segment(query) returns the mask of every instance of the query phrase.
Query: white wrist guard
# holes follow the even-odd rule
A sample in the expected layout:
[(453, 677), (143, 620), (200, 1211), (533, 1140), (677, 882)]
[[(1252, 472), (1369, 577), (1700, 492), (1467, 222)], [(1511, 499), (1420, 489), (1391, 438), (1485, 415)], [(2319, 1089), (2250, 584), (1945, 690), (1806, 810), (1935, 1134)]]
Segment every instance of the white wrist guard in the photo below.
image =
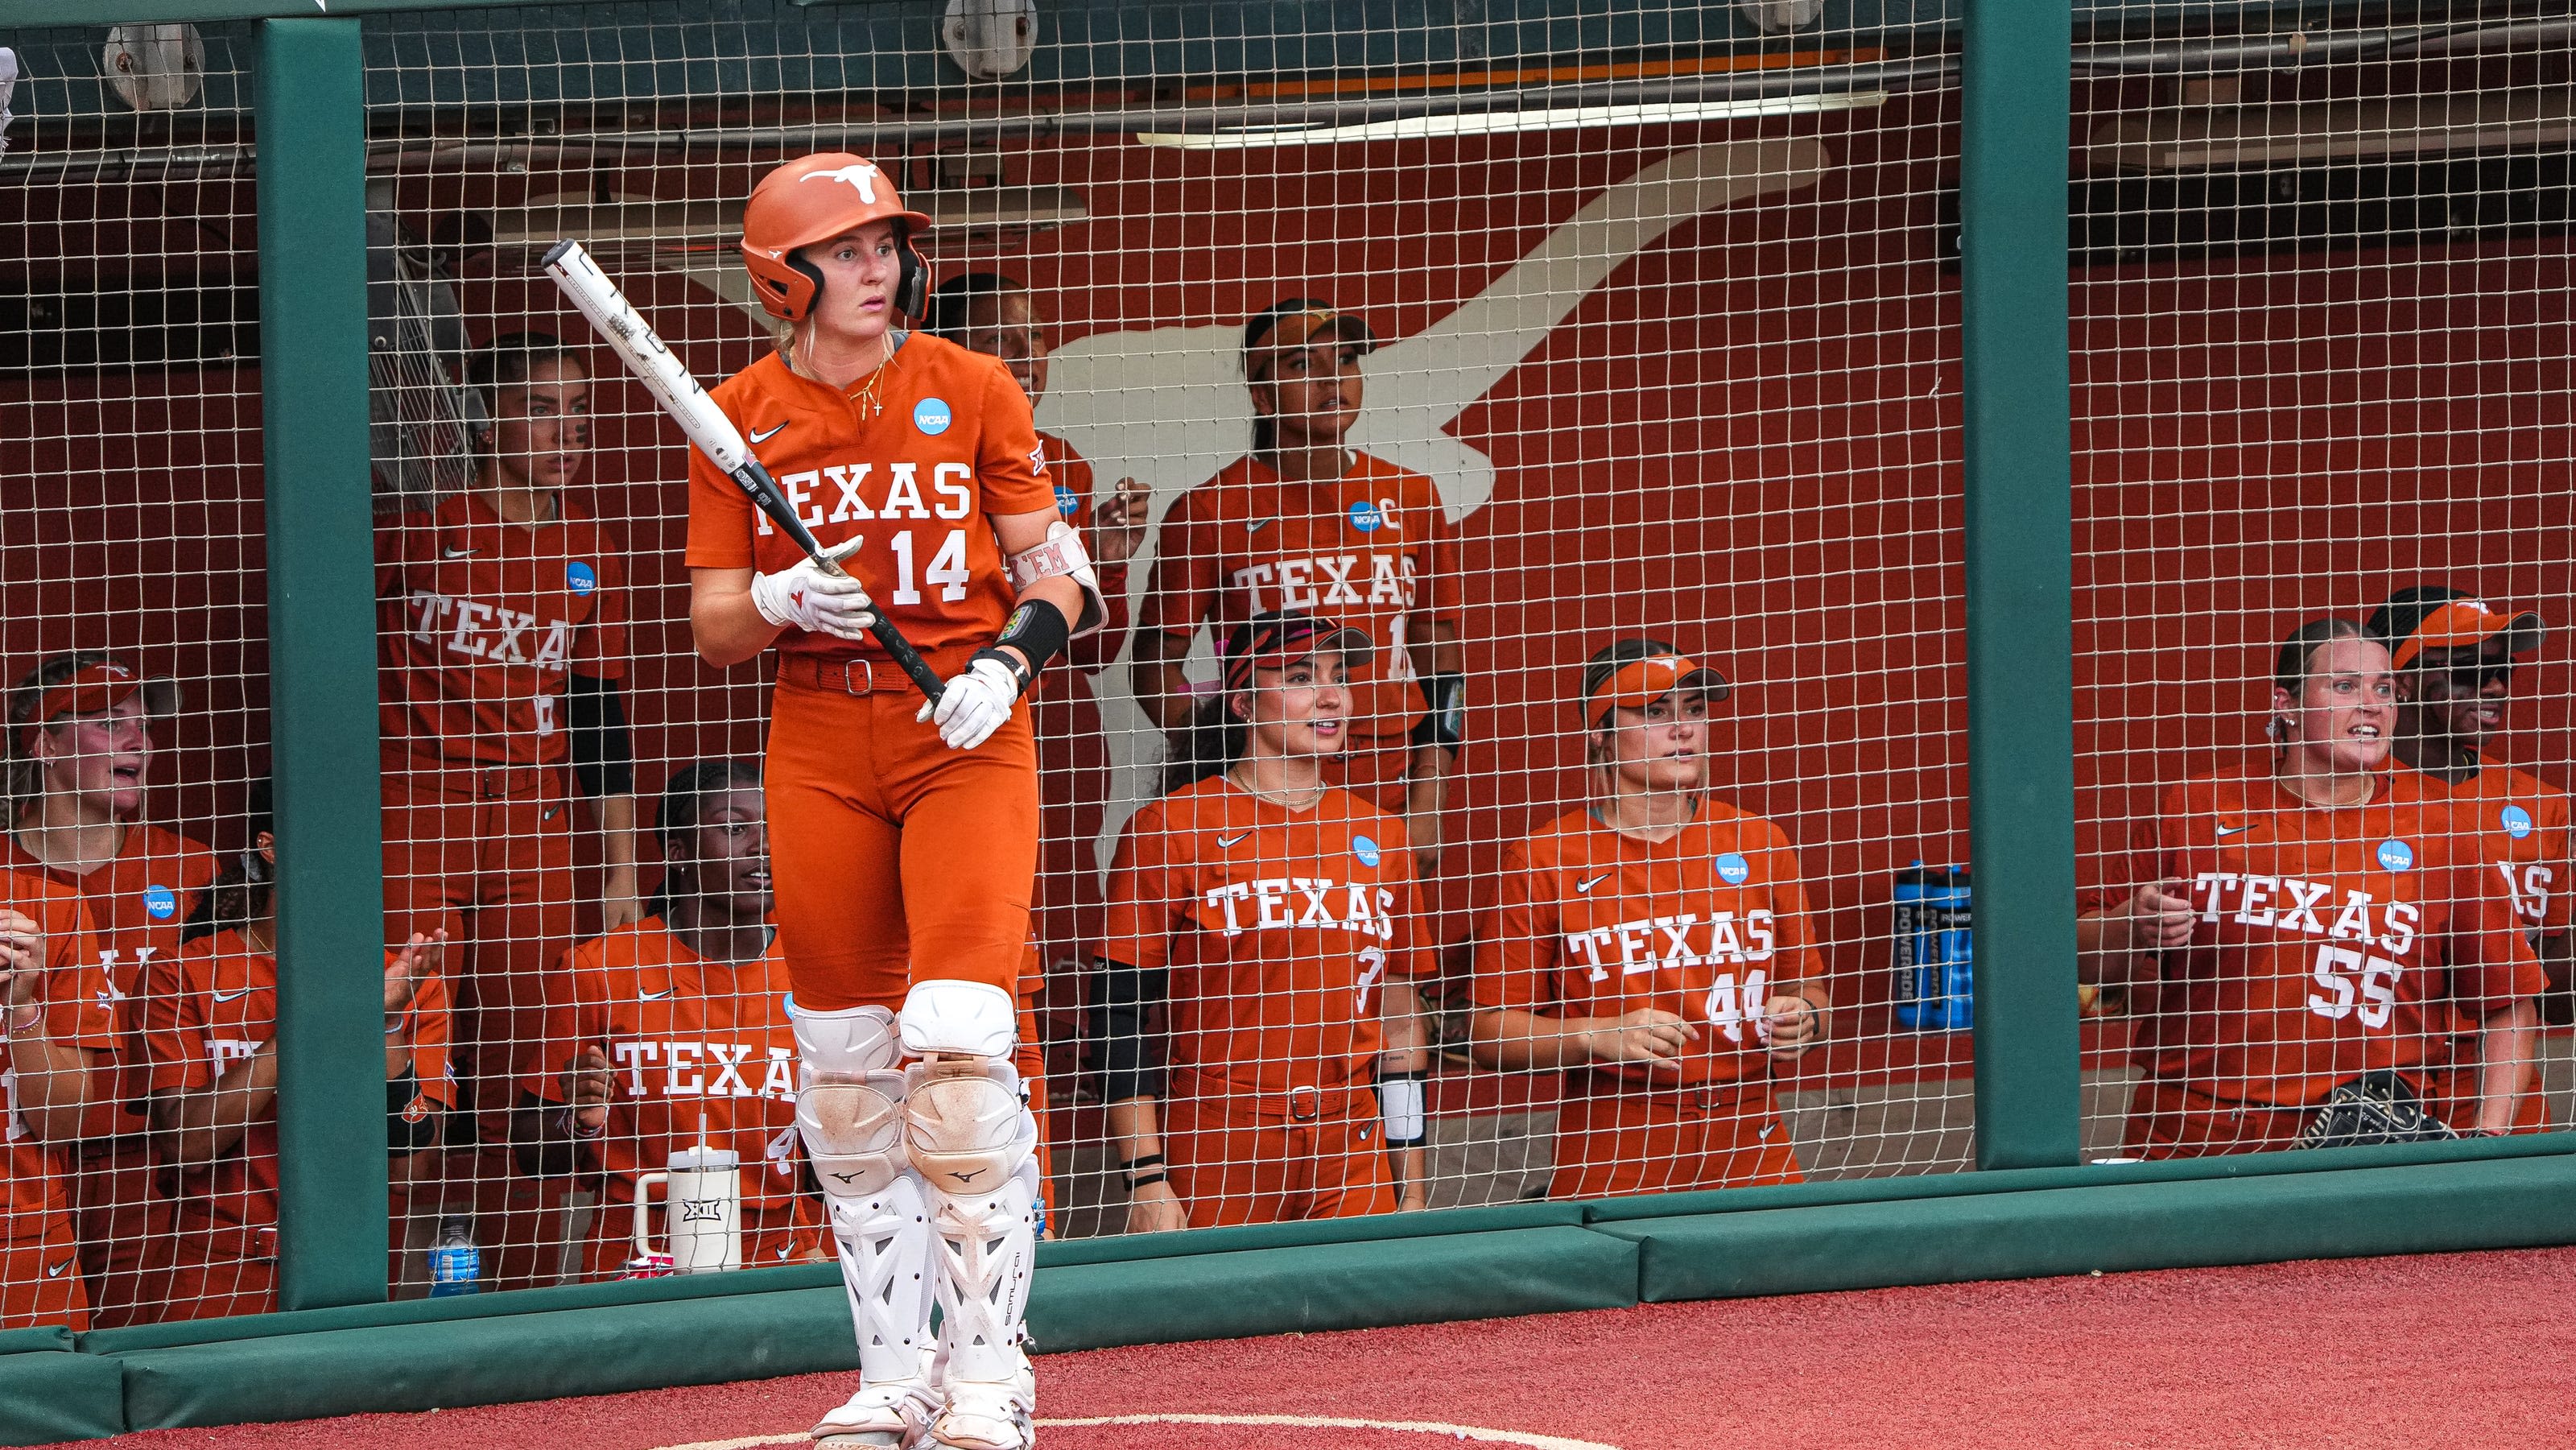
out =
[(1385, 1143), (1391, 1148), (1404, 1148), (1420, 1145), (1426, 1134), (1427, 1117), (1424, 1073), (1382, 1073), (1376, 1085), (1384, 1128)]
[(1059, 518), (1051, 522), (1045, 542), (1006, 558), (1008, 577), (1015, 593), (1024, 593), (1032, 584), (1049, 577), (1069, 577), (1081, 587), (1084, 599), (1080, 619), (1073, 622), (1070, 637), (1079, 639), (1096, 631), (1107, 618), (1106, 601), (1080, 532)]

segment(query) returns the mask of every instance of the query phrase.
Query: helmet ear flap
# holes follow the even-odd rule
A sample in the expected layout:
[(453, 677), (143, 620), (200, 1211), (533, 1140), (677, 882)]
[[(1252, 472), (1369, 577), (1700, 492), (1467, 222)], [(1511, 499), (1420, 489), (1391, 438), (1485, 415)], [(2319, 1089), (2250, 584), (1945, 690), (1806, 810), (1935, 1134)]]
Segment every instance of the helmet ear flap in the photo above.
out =
[(930, 270), (926, 260), (914, 246), (909, 234), (899, 236), (897, 244), (899, 271), (894, 299), (895, 306), (917, 326), (926, 317)]
[(819, 268), (805, 258), (801, 249), (787, 253), (786, 265), (805, 280), (802, 288), (791, 287), (785, 300), (789, 310), (789, 320), (800, 321), (810, 313), (821, 297), (826, 280)]

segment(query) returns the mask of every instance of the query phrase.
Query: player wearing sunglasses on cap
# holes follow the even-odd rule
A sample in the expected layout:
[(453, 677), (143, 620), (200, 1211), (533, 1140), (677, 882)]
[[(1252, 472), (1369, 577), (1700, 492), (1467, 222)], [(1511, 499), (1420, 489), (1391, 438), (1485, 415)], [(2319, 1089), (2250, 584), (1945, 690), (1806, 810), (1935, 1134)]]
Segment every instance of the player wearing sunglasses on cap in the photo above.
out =
[(2267, 760), (2168, 787), (2125, 867), (2137, 886), (2101, 889), (2079, 920), (2079, 970), (2085, 980), (2127, 984), (2137, 1022), (2131, 1058), (2144, 1073), (2131, 1102), (2126, 1151), (2158, 1158), (2450, 1137), (2454, 1131), (2426, 1109), (2457, 1013), (2469, 1016), (2481, 1036), (2476, 1131), (2504, 1131), (2529, 1072), (2529, 1034), (2518, 1005), (2542, 989), (2543, 975), (2514, 918), (2512, 903), (2473, 836), (2454, 833), (2451, 809), (2395, 784), (2387, 768), (2398, 693), (2387, 647), (2355, 620), (2328, 617), (2299, 626), (2273, 659)]
[(1359, 628), (1375, 646), (1370, 662), (1354, 674), (1350, 748), (1333, 768), (1337, 782), (1404, 816), (1422, 870), (1436, 867), (1449, 778), (1464, 747), (1464, 677), (1456, 536), (1430, 479), (1345, 446), (1363, 404), (1360, 359), (1377, 345), (1364, 320), (1313, 299), (1292, 297), (1251, 318), (1244, 335), (1243, 367), (1255, 416), (1253, 452), (1183, 496), (1166, 515), (1132, 651), (1136, 699), (1168, 735), (1186, 731), (1193, 705), (1181, 663), (1203, 623), (1215, 638), (1265, 609), (1312, 610)]
[(144, 1101), (149, 1086), (139, 1010), (147, 965), (176, 955), (183, 923), (219, 869), (210, 847), (142, 819), (149, 774), (180, 699), (175, 681), (145, 676), (109, 655), (83, 651), (50, 656), (20, 681), (9, 702), (11, 827), (0, 847), (0, 865), (36, 873), (80, 892), (87, 903), (120, 1037), (110, 1075), (95, 1093), (68, 1182), (94, 1328), (113, 1328), (151, 1318), (170, 1235), (170, 1204), (155, 1188), (155, 1165)]
[(1477, 935), (1471, 1032), (1477, 1058), (1505, 1070), (1555, 1070), (1566, 1074), (1550, 1196), (1559, 1198), (1798, 1181), (1802, 1173), (1772, 1095), (1771, 1074), (1824, 1041), (1830, 1012), (1795, 848), (1777, 825), (1717, 800), (1709, 791), (1709, 706), (1730, 694), (1726, 679), (1656, 639), (1628, 638), (1595, 653), (1582, 672), (1583, 748), (1593, 799), (1506, 848), (1494, 904)]
[[(2455, 829), (2475, 836), (2541, 959), (2551, 990), (2516, 1007), (2531, 1030), (2545, 1014), (2556, 1026), (2568, 1024), (2571, 949), (2576, 949), (2576, 931), (2571, 931), (2570, 808), (2566, 794), (2490, 755), (2518, 662), (2541, 648), (2546, 632), (2536, 613), (2502, 611), (2461, 590), (2438, 585), (2399, 589), (2368, 618), (2367, 626), (2390, 647), (2399, 703), (2392, 750), (2400, 767), (2395, 786), (2452, 806)], [(2460, 1131), (2474, 1127), (2478, 1101), (2480, 1023), (2464, 1014), (2451, 1037), (2451, 1066), (2434, 1089), (2446, 1122)], [(2518, 1132), (2548, 1127), (2546, 1098), (2526, 1091), (2513, 1121)]]
[(1423, 1035), (1414, 978), (1430, 965), (1418, 939), (1414, 873), (1403, 821), (1330, 782), (1327, 763), (1350, 747), (1351, 675), (1368, 659), (1370, 640), (1326, 617), (1269, 610), (1235, 627), (1223, 641), (1221, 690), (1202, 702), (1162, 795), (1126, 823), (1112, 868), (1099, 1000), (1109, 1128), (1131, 1189), (1130, 1231), (1357, 1215), (1424, 1206)]

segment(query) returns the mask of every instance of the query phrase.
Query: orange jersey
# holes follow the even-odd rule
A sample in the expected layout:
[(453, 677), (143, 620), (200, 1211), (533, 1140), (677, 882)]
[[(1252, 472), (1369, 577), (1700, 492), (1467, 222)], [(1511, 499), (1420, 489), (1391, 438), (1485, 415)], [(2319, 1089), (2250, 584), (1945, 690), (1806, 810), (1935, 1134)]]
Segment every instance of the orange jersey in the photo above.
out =
[(700, 1141), (737, 1152), (746, 1208), (787, 1208), (798, 1195), (799, 1169), (795, 1123), (797, 1050), (785, 1004), (789, 975), (775, 936), (762, 959), (736, 967), (691, 953), (658, 917), (650, 917), (582, 944), (563, 959), (570, 1002), (548, 1008), (540, 1070), (530, 1072), (522, 1085), (543, 1102), (564, 1103), (563, 1070), (585, 1047), (598, 1046), (609, 1062), (613, 1090), (605, 1135), (597, 1141), (612, 1202), (632, 1203), (636, 1174), (665, 1167), (672, 1153)]
[(89, 911), (98, 961), (113, 992), (119, 1039), (111, 1081), (103, 1086), (86, 1121), (89, 1133), (110, 1135), (144, 1130), (140, 1107), (149, 1085), (141, 1034), (140, 1000), (148, 962), (175, 955), (184, 923), (219, 871), (214, 851), (203, 844), (153, 825), (130, 825), (117, 857), (79, 878), (55, 871), (21, 849), (14, 837), (0, 837), (0, 868), (38, 872), (81, 893)]
[(551, 765), (568, 759), (560, 704), (569, 672), (603, 680), (623, 677), (627, 652), (620, 553), (601, 527), (567, 494), (558, 494), (562, 521), (533, 528), (504, 521), (477, 494), (453, 495), (428, 512), (412, 512), (377, 535), (382, 737), (387, 763), (397, 769), (404, 764)]
[(1652, 843), (1631, 839), (1597, 822), (1588, 810), (1567, 813), (1505, 849), (1494, 907), (1478, 940), (1472, 992), (1476, 1005), (1567, 1017), (1616, 1017), (1647, 1009), (1676, 1013), (1694, 1026), (1699, 1036), (1676, 1071), (1639, 1064), (1599, 1064), (1593, 1071), (1631, 1081), (1678, 1086), (1768, 1077), (1766, 1000), (1822, 973), (1809, 930), (1800, 861), (1778, 826), (1713, 799), (1704, 799), (1699, 817), (1668, 841)]
[(1355, 674), (1354, 732), (1372, 738), (1407, 732), (1428, 710), (1406, 646), (1428, 642), (1432, 623), (1459, 624), (1457, 540), (1430, 479), (1358, 452), (1351, 470), (1330, 485), (1290, 485), (1258, 458), (1245, 457), (1186, 494), (1161, 521), (1157, 555), (1138, 627), (1185, 637), (1206, 623), (1220, 643), (1229, 630), (1262, 610), (1305, 610), (1365, 631), (1376, 646), (1375, 660)]
[[(236, 928), (188, 942), (173, 958), (156, 958), (147, 971), (144, 1016), (151, 1089), (158, 1096), (205, 1090), (235, 1063), (254, 1056), (275, 1037), (277, 972), (275, 956), (252, 950)], [(277, 1222), (277, 1122), (273, 1103), (217, 1163), (181, 1170), (175, 1195), (182, 1229), (271, 1227)], [(404, 1116), (424, 1116), (455, 1104), (455, 1087), (448, 1075), (450, 1008), (444, 978), (433, 973), (416, 979), (409, 1017), (415, 1092)]]
[(2298, 1109), (2320, 1102), (2336, 1085), (2371, 1069), (2419, 1069), (2440, 1050), (2430, 1036), (2449, 1031), (2454, 1010), (2480, 1017), (2542, 990), (2543, 974), (2515, 921), (2513, 904), (2470, 834), (2453, 835), (2450, 810), (2386, 786), (2365, 806), (2312, 808), (2260, 773), (2196, 779), (2166, 791), (2140, 880), (2180, 881), (2199, 912), (2191, 944), (2165, 954), (2136, 1050), (2151, 1079), (2187, 1085), (2221, 1103)]
[(1423, 970), (1411, 854), (1401, 820), (1340, 789), (1327, 789), (1316, 806), (1300, 814), (1260, 799), (1219, 775), (1171, 793), (1143, 807), (1126, 823), (1112, 867), (1104, 956), (1148, 971), (1168, 968), (1171, 1063), (1253, 1093), (1364, 1082), (1381, 1045), (1379, 988), (1390, 975), (1407, 980)]
[(2450, 806), (2455, 832), (2474, 839), (2511, 901), (2525, 931), (2544, 936), (2568, 930), (2576, 915), (2576, 891), (2570, 890), (2571, 829), (2569, 797), (2529, 773), (2491, 760), (2483, 760), (2477, 776), (2454, 784), (2401, 766), (2390, 773), (2400, 798), (2418, 798)]
[[(115, 992), (98, 964), (90, 918), (81, 893), (34, 872), (0, 868), (0, 909), (13, 910), (35, 921), (45, 936), (44, 1028), (50, 1042), (107, 1054), (116, 1048)], [(6, 1155), (8, 1215), (0, 1236), (12, 1240), (40, 1235), (50, 1219), (68, 1213), (68, 1201), (56, 1174), (55, 1155), (20, 1115), (16, 1079), (8, 1064), (8, 1045), (0, 1039), (0, 1079), (7, 1093)]]
[[(774, 352), (716, 387), (710, 394), (749, 442), (787, 500), (823, 547), (863, 540), (844, 566), (864, 584), (879, 609), (944, 677), (962, 669), (967, 656), (997, 636), (1015, 600), (993, 531), (993, 518), (1052, 509), (1057, 503), (1028, 402), (1001, 362), (916, 330), (876, 378), (882, 413), (864, 413), (847, 393), (796, 374)], [(804, 556), (738, 488), (694, 448), (690, 454), (691, 497), (686, 562), (691, 568), (784, 571)], [(776, 642), (783, 653), (884, 659), (880, 646), (790, 628)]]

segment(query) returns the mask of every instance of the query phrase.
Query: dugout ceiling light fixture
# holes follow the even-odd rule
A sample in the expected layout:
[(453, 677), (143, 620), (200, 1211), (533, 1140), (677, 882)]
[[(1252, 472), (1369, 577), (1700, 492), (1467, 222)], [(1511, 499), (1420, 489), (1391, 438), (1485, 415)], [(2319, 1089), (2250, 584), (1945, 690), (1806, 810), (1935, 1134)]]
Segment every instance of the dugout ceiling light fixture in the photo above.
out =
[(1890, 99), (1887, 91), (1871, 90), (1704, 101), (1655, 101), (1436, 113), (1327, 125), (1247, 126), (1211, 131), (1139, 131), (1134, 138), (1142, 145), (1191, 150), (1220, 150), (1604, 128), (1685, 124), (1877, 108)]

